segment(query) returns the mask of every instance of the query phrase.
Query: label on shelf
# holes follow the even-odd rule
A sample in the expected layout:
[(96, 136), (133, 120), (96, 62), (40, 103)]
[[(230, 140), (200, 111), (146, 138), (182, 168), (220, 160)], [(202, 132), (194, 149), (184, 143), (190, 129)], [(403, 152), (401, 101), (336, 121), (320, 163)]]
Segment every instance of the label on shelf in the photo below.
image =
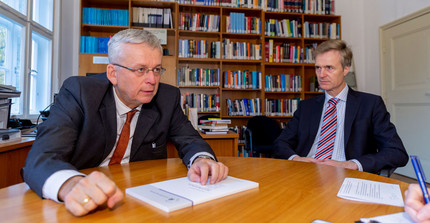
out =
[(109, 64), (109, 60), (108, 57), (100, 56), (94, 56), (93, 59), (93, 64)]

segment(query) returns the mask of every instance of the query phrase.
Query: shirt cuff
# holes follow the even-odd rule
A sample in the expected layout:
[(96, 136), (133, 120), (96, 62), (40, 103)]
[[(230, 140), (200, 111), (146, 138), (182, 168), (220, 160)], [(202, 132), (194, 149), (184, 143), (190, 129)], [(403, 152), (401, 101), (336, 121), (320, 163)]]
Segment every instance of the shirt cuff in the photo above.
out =
[(45, 182), (42, 188), (42, 192), (43, 198), (45, 198), (53, 200), (59, 203), (61, 203), (58, 198), (58, 194), (61, 187), (66, 181), (72, 177), (77, 176), (85, 176), (84, 174), (79, 172), (75, 170), (60, 170), (51, 175)]
[(287, 159), (290, 160), (294, 160), (292, 159), (298, 156), (298, 154), (297, 156), (296, 154), (291, 156)]
[(211, 154), (207, 152), (199, 152), (195, 154), (190, 158), (189, 164), (188, 162), (187, 168), (189, 169), (194, 162), (194, 161), (198, 156), (203, 155), (208, 156), (215, 161), (215, 157)]
[(358, 160), (354, 159), (353, 159), (349, 161), (352, 161), (357, 164), (358, 168), (359, 171), (363, 171), (363, 168), (361, 164)]

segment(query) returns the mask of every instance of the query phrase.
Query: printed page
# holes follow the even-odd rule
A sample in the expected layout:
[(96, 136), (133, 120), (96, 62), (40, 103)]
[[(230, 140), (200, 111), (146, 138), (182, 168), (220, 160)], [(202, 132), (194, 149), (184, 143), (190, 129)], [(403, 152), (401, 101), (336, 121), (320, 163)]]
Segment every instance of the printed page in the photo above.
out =
[(398, 213), (380, 216), (369, 218), (361, 218), (360, 220), (365, 223), (372, 223), (376, 222), (381, 223), (413, 223), (409, 216), (406, 212), (402, 212)]
[(379, 182), (354, 178), (345, 178), (343, 183), (337, 195), (339, 197), (346, 199), (358, 201), (390, 205), (404, 207), (403, 199), (399, 185)]

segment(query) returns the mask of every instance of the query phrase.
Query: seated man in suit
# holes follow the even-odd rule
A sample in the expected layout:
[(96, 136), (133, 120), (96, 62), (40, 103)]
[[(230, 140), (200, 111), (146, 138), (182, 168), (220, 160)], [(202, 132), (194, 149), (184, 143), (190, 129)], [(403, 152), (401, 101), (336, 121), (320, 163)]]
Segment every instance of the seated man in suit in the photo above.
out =
[(274, 157), (292, 160), (325, 164), (374, 173), (378, 173), (383, 169), (405, 166), (408, 161), (408, 156), (403, 144), (396, 131), (395, 127), (390, 121), (390, 116), (381, 97), (366, 93), (355, 91), (346, 85), (344, 78), (350, 70), (352, 59), (352, 52), (345, 42), (340, 40), (329, 40), (319, 45), (315, 52), (315, 64), (316, 74), (320, 88), (326, 91), (324, 95), (305, 100), (300, 102), (298, 108), (284, 130), (274, 143)]
[(66, 208), (76, 216), (84, 215), (104, 204), (111, 208), (123, 200), (123, 194), (112, 180), (100, 172), (94, 172), (86, 176), (78, 171), (80, 169), (154, 159), (163, 159), (167, 157), (166, 145), (168, 140), (173, 142), (183, 163), (189, 167), (188, 176), (190, 180), (205, 184), (209, 176), (211, 185), (220, 181), (228, 176), (228, 168), (216, 160), (215, 155), (210, 147), (192, 126), (180, 107), (180, 91), (176, 88), (159, 82), (162, 74), (165, 70), (162, 66), (162, 49), (157, 37), (145, 30), (128, 29), (119, 32), (112, 37), (108, 44), (109, 65), (106, 73), (89, 77), (71, 77), (65, 81), (51, 109), (49, 118), (39, 126), (37, 137), (27, 158), (23, 173), (24, 180), (39, 196), (57, 201), (64, 201)]

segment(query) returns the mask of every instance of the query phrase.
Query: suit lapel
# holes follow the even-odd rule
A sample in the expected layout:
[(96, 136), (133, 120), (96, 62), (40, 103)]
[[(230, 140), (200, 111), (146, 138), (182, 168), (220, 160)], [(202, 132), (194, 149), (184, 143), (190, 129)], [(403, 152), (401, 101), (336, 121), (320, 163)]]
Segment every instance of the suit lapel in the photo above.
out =
[(116, 141), (117, 131), (116, 113), (116, 109), (115, 100), (113, 94), (113, 89), (111, 86), (110, 88), (107, 92), (100, 107), (99, 112), (101, 119), (101, 120), (105, 134), (106, 146), (103, 153), (103, 159), (104, 159), (108, 156), (112, 149)]
[[(315, 101), (312, 105), (311, 109), (312, 113), (310, 120), (310, 133), (313, 139), (314, 138), (318, 135), (317, 134), (319, 129), (319, 125), (323, 110), (325, 96), (320, 96), (322, 97), (317, 97)], [(312, 146), (313, 142), (313, 140), (311, 143)]]
[(347, 99), (346, 109), (345, 114), (344, 135), (344, 143), (345, 151), (347, 151), (346, 148), (347, 142), (348, 144), (349, 137), (351, 133), (352, 123), (353, 123), (356, 116), (358, 110), (360, 106), (361, 100), (356, 96), (355, 91), (350, 88), (349, 89)]
[(138, 118), (138, 122), (137, 122), (135, 131), (133, 137), (132, 145), (131, 149), (130, 160), (131, 161), (134, 156), (139, 148), (143, 143), (145, 138), (157, 119), (158, 119), (159, 113), (156, 107), (155, 108), (155, 103), (151, 103), (149, 104), (143, 105)]

